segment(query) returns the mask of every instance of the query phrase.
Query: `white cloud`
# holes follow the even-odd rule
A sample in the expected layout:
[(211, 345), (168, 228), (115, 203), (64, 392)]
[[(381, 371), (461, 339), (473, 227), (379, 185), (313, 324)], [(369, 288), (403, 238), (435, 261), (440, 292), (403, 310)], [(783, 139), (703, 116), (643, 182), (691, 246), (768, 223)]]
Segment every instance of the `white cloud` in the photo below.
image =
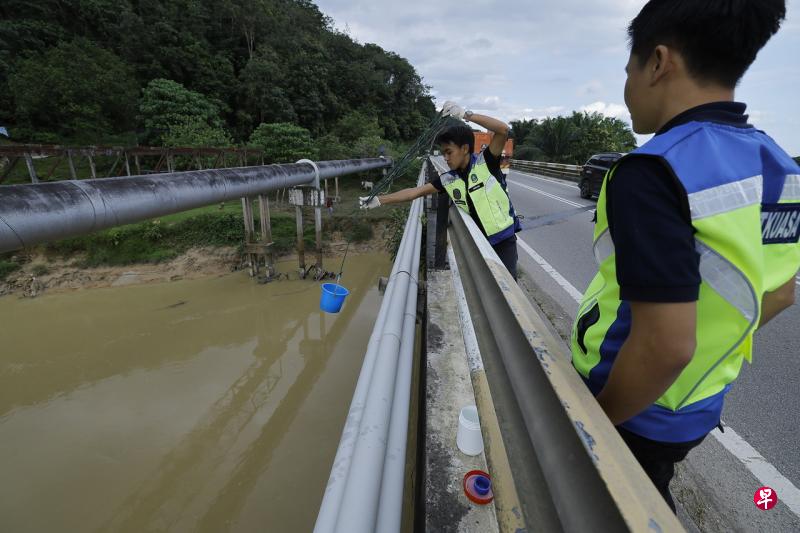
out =
[(597, 101), (590, 104), (586, 105), (580, 107), (579, 111), (584, 111), (590, 113), (594, 113), (596, 112), (608, 117), (617, 118), (630, 123), (630, 113), (625, 105), (613, 103), (608, 103), (600, 101)]
[(600, 93), (604, 90), (604, 85), (600, 80), (594, 79), (583, 85), (578, 88), (577, 93), (578, 96), (588, 96)]
[[(507, 121), (526, 118), (542, 118), (584, 109), (629, 121), (629, 116), (621, 102), (625, 77), (623, 69), (628, 57), (626, 27), (646, 0), (561, 0), (557, 2), (532, 2), (528, 0), (467, 0), (435, 2), (416, 0), (315, 0), (322, 11), (332, 17), (337, 28), (348, 28), (350, 36), (363, 43), (375, 43), (408, 59), (428, 84), (438, 104), (452, 99), (477, 112), (484, 112)], [(796, 133), (796, 123), (800, 122), (800, 108), (793, 88), (800, 85), (800, 69), (797, 63), (788, 61), (800, 47), (800, 0), (789, 0), (787, 19), (783, 28), (762, 51), (737, 92), (737, 96), (767, 115), (752, 114), (753, 123), (769, 125), (769, 133), (793, 153), (800, 153), (800, 137)]]

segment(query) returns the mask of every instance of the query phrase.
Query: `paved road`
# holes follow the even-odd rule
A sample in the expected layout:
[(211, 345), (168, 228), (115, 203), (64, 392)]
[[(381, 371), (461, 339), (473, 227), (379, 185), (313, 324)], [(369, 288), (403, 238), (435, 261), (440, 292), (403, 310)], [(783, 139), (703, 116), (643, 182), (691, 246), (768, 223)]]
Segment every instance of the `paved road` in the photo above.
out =
[[(752, 366), (745, 364), (740, 377), (727, 397), (723, 421), (756, 450), (794, 486), (800, 486), (800, 448), (797, 444), (800, 430), (800, 306), (794, 305), (757, 334)], [(517, 212), (525, 217), (523, 225), (526, 229), (520, 233), (520, 265), (542, 291), (569, 317), (573, 317), (578, 309), (574, 288), (582, 293), (597, 270), (591, 250), (592, 214), (595, 202), (581, 199), (575, 184), (511, 171), (509, 178), (509, 190)], [(740, 455), (753, 454), (746, 448)]]

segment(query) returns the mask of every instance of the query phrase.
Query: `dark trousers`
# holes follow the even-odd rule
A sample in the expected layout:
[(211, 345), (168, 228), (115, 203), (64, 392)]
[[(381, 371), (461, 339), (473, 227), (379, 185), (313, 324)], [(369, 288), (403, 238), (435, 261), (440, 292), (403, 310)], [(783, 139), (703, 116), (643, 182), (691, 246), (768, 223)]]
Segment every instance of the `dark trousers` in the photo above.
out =
[(675, 464), (683, 460), (691, 449), (697, 446), (704, 440), (705, 436), (695, 441), (676, 443), (662, 442), (650, 440), (628, 431), (620, 427), (616, 428), (629, 448), (673, 512), (676, 513), (676, 507), (669, 489), (670, 482), (674, 475)]
[(517, 268), (518, 256), (516, 240), (516, 236), (513, 236), (505, 240), (492, 246), (495, 251), (515, 280), (517, 280)]

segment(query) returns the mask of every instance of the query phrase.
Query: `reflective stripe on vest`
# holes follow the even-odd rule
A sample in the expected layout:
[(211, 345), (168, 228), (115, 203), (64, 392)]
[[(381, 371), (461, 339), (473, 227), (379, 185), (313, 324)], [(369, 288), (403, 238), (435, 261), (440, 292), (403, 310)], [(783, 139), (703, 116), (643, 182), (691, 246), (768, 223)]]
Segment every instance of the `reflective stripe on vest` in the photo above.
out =
[[(697, 308), (697, 348), (691, 361), (668, 390), (646, 411), (622, 425), (648, 438), (676, 442), (692, 440), (707, 433), (718, 422), (724, 393), (738, 374), (743, 360), (751, 360), (753, 335), (759, 320), (762, 295), (793, 279), (800, 266), (800, 246), (797, 234), (800, 223), (800, 173), (795, 162), (765, 134), (751, 128), (738, 128), (696, 122), (682, 125), (656, 137), (633, 153), (660, 158), (669, 165), (687, 192), (702, 280)], [(584, 295), (573, 329), (571, 346), (573, 364), (596, 395), (604, 385), (615, 357), (630, 332), (630, 305), (619, 300), (614, 244), (608, 229), (606, 192), (617, 165), (605, 177), (598, 201), (593, 253), (600, 269)], [(730, 159), (721, 160), (707, 157), (710, 153)], [(771, 244), (767, 234), (779, 241)]]
[(467, 183), (454, 171), (445, 174), (440, 178), (447, 193), (456, 205), (469, 214), (467, 196), (471, 199), (476, 213), (491, 245), (503, 240), (514, 234), (514, 219), (511, 215), (511, 204), (506, 192), (488, 168), (482, 153), (477, 156), (472, 156)]

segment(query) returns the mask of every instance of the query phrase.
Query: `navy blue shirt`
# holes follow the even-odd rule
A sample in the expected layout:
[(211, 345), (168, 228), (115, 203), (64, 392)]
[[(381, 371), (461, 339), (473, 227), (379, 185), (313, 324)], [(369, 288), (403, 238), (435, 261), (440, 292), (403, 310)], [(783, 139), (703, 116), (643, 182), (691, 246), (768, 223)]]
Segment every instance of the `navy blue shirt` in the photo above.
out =
[[(617, 279), (620, 284), (620, 300), (669, 303), (690, 302), (698, 300), (701, 280), (687, 193), (667, 162), (660, 158), (634, 154), (621, 160), (607, 188), (607, 213), (610, 234), (615, 244)], [(695, 107), (676, 116), (660, 129), (655, 135), (662, 134), (679, 125), (694, 121), (712, 122), (748, 128), (745, 104), (734, 102), (716, 102)]]

